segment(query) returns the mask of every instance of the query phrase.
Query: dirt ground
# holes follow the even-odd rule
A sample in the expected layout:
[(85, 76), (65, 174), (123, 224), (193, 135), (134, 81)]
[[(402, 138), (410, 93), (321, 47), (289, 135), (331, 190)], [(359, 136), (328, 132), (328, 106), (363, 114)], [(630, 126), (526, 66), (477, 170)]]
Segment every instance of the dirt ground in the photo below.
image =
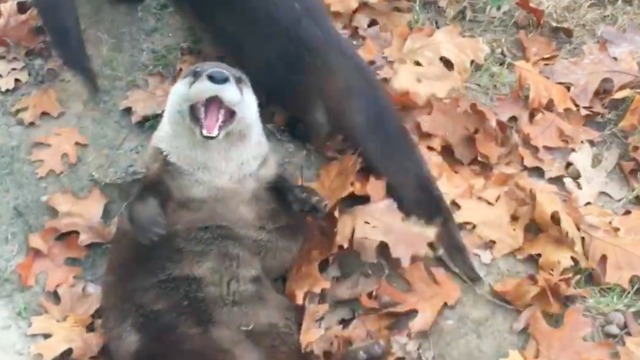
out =
[[(128, 114), (118, 110), (118, 105), (126, 97), (126, 91), (139, 82), (147, 71), (155, 69), (172, 70), (178, 55), (178, 46), (191, 37), (187, 27), (177, 18), (164, 0), (149, 1), (138, 9), (125, 6), (111, 6), (109, 1), (78, 1), (85, 30), (84, 34), (102, 87), (102, 94), (96, 99), (89, 99), (80, 81), (67, 71), (51, 83), (58, 92), (65, 114), (58, 119), (45, 118), (37, 128), (27, 128), (19, 124), (9, 110), (21, 95), (27, 94), (46, 80), (34, 80), (42, 67), (41, 59), (29, 63), (32, 79), (18, 90), (4, 95), (0, 105), (0, 168), (2, 172), (0, 191), (4, 204), (0, 209), (0, 233), (6, 234), (0, 242), (0, 266), (2, 273), (0, 289), (0, 353), (5, 360), (30, 359), (28, 347), (37, 338), (25, 336), (29, 317), (40, 314), (39, 301), (41, 287), (26, 289), (21, 286), (13, 269), (26, 253), (27, 233), (41, 230), (43, 222), (50, 214), (42, 200), (46, 195), (69, 188), (82, 196), (95, 184), (130, 178), (137, 173), (139, 156), (152, 130), (131, 125)], [(496, 360), (507, 356), (507, 350), (522, 347), (526, 338), (509, 330), (517, 316), (516, 312), (479, 293), (467, 285), (460, 283), (465, 290), (460, 303), (441, 314), (435, 327), (430, 331), (421, 351), (424, 359), (453, 360)], [(27, 159), (34, 138), (61, 126), (77, 126), (89, 140), (89, 146), (79, 150), (80, 161), (63, 176), (50, 176), (40, 180), (36, 178), (34, 165)], [(526, 271), (523, 263), (507, 257), (494, 262), (489, 269), (478, 265), (489, 281), (495, 281), (505, 276), (523, 275)], [(94, 247), (85, 265), (85, 273), (89, 280), (99, 282), (108, 246)], [(285, 142), (282, 147), (294, 161), (304, 158), (301, 148)]]

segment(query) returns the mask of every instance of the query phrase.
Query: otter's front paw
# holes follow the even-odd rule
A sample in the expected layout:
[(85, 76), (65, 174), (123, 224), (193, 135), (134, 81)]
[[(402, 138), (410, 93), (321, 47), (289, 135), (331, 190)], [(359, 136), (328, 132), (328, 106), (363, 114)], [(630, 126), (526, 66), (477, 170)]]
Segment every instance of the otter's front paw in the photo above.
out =
[(309, 187), (302, 185), (295, 185), (290, 190), (287, 195), (290, 204), (294, 211), (302, 213), (307, 213), (317, 215), (322, 215), (326, 214), (327, 208), (327, 204), (324, 198), (315, 190)]
[(133, 200), (128, 204), (126, 210), (130, 224), (139, 241), (145, 244), (151, 244), (159, 239), (167, 233), (166, 218), (161, 205), (157, 199), (148, 197)]

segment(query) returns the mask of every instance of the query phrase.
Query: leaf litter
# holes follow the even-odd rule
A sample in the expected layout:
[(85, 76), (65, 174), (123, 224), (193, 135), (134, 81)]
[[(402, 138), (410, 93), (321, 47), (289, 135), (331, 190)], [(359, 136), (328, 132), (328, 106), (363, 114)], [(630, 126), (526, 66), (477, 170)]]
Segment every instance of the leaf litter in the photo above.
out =
[[(426, 26), (408, 26), (413, 5), (403, 1), (325, 0), (339, 30), (349, 36), (361, 40), (360, 55), (372, 63), (395, 103), (403, 109), (406, 122), (446, 198), (457, 206), (454, 215), (463, 228), (474, 254), (483, 254), (485, 263), (510, 254), (536, 261), (539, 272), (523, 277), (507, 277), (492, 285), (494, 293), (521, 311), (522, 327), (532, 336), (528, 345), (520, 350), (505, 349), (506, 359), (612, 359), (616, 351), (621, 359), (635, 359), (640, 352), (637, 335), (613, 340), (584, 340), (597, 327), (578, 303), (590, 293), (576, 286), (576, 265), (594, 273), (596, 285), (616, 284), (630, 290), (633, 276), (640, 276), (640, 263), (637, 206), (622, 214), (603, 207), (597, 200), (602, 197), (623, 201), (632, 188), (611, 175), (618, 165), (639, 169), (640, 156), (627, 160), (616, 150), (601, 151), (593, 144), (604, 135), (586, 124), (608, 111), (611, 100), (630, 97), (632, 103), (619, 126), (628, 141), (637, 127), (637, 29), (632, 27), (624, 33), (607, 26), (600, 32), (604, 42), (584, 45), (583, 54), (569, 58), (562, 57), (554, 40), (540, 33), (518, 32), (524, 59), (514, 61), (511, 70), (518, 78), (517, 90), (488, 107), (475, 102), (464, 91), (474, 66), (482, 65), (490, 51), (483, 39), (464, 35), (458, 26), (450, 25), (437, 29)], [(437, 228), (419, 225), (406, 218), (386, 192), (385, 179), (366, 173), (358, 155), (345, 155), (321, 168), (314, 186), (334, 211), (321, 221), (310, 222), (308, 240), (291, 270), (285, 292), (292, 301), (306, 307), (299, 341), (306, 351), (337, 356), (352, 348), (375, 345), (388, 348), (393, 338), (414, 339), (429, 331), (444, 307), (454, 307), (461, 297), (461, 288), (445, 270), (424, 260), (434, 255), (427, 244), (436, 242)], [(34, 287), (38, 273), (45, 273), (44, 315), (33, 317), (29, 334), (44, 334), (51, 337), (33, 346), (31, 352), (50, 360), (71, 349), (73, 358), (87, 359), (96, 355), (103, 342), (96, 313), (100, 302), (100, 287), (82, 280), (82, 269), (68, 264), (69, 259), (83, 259), (90, 244), (110, 241), (117, 223), (105, 224), (101, 217), (107, 198), (95, 188), (83, 199), (66, 190), (47, 197), (46, 204), (55, 209), (58, 216), (45, 222), (43, 230), (29, 235), (27, 257), (15, 267), (24, 286)], [(34, 148), (30, 160), (42, 161), (36, 176), (67, 171), (62, 157), (66, 156), (70, 165), (77, 163), (77, 145), (87, 145), (87, 139), (74, 128), (57, 128), (52, 135), (35, 139), (49, 148)], [(147, 88), (131, 90), (119, 108), (130, 109), (133, 124), (162, 113), (173, 79), (158, 73), (147, 76)], [(0, 3), (0, 36), (26, 49), (36, 46), (42, 39), (31, 31), (37, 22), (34, 9), (19, 9), (16, 0)], [(19, 101), (12, 109), (25, 125), (36, 124), (44, 113), (57, 118), (63, 111), (52, 88), (42, 88)], [(0, 90), (7, 91), (30, 78), (21, 57), (4, 52), (0, 61)], [(515, 4), (534, 19), (538, 27), (546, 25), (545, 12), (535, 1), (518, 0)], [(352, 194), (368, 197), (370, 202), (348, 209), (339, 206), (342, 200)], [(550, 327), (544, 317), (547, 313), (563, 316), (561, 327)], [(530, 178), (527, 171), (538, 167), (544, 171), (544, 180)], [(179, 74), (191, 60), (184, 57), (176, 68)], [(570, 164), (578, 171), (572, 175), (565, 170)]]

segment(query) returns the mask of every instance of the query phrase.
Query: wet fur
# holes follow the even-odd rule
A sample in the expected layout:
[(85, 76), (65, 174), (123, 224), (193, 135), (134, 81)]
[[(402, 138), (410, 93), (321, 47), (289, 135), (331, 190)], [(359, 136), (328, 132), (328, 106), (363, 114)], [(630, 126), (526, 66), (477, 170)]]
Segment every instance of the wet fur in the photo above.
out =
[[(216, 140), (204, 140), (182, 110), (201, 96), (209, 97), (211, 87), (193, 80), (193, 74), (188, 73), (171, 91), (165, 114), (151, 141), (148, 168), (142, 187), (127, 207), (114, 239), (103, 285), (103, 323), (110, 355), (114, 360), (197, 359), (243, 360), (282, 359), (305, 359), (298, 342), (299, 324), (295, 306), (273, 288), (272, 281), (286, 273), (304, 238), (304, 216), (295, 205), (310, 198), (278, 172), (277, 162), (269, 148), (257, 111), (257, 103), (246, 77), (219, 91), (220, 97), (237, 110), (236, 122)], [(141, 238), (152, 225), (162, 227), (153, 241)], [(209, 63), (199, 65), (206, 69), (223, 67), (222, 64)], [(224, 68), (240, 76), (236, 69)]]
[[(281, 106), (304, 122), (314, 144), (319, 145), (333, 132), (343, 134), (354, 146), (359, 147), (366, 163), (377, 173), (386, 177), (390, 195), (395, 199), (403, 212), (427, 223), (441, 226), (439, 237), (446, 253), (461, 273), (472, 282), (482, 281), (472, 263), (450, 209), (382, 86), (373, 73), (358, 55), (352, 45), (336, 31), (321, 0), (174, 0), (174, 4), (220, 47), (247, 73), (258, 92), (265, 95), (268, 101)], [(79, 47), (63, 44), (58, 49), (61, 53), (79, 51)], [(73, 69), (86, 77), (83, 67), (70, 65)], [(51, 37), (65, 37), (69, 32), (51, 33)], [(67, 21), (62, 13), (57, 21)]]

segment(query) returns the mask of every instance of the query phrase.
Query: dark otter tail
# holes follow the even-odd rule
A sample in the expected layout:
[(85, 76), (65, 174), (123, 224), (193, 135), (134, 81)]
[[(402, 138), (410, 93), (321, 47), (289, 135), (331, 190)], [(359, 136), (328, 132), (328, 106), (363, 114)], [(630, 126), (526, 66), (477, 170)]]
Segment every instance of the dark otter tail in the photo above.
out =
[(62, 59), (63, 63), (72, 70), (80, 75), (87, 83), (89, 87), (94, 93), (98, 91), (97, 79), (86, 50), (79, 21), (77, 8), (75, 0), (33, 0), (35, 6), (50, 37), (53, 47)]

